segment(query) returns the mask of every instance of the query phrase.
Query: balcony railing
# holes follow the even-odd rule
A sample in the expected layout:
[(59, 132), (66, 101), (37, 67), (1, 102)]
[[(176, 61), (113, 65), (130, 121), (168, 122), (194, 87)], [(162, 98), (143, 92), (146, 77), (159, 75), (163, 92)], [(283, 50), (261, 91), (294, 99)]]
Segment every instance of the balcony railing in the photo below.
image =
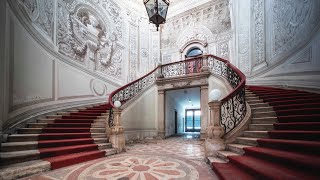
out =
[[(157, 74), (160, 74), (160, 77), (165, 78), (177, 77), (182, 76), (200, 73), (203, 67), (207, 67), (211, 73), (221, 77), (225, 78), (233, 89), (234, 90), (224, 98), (222, 100), (220, 125), (224, 128), (226, 134), (236, 127), (244, 118), (246, 113), (245, 94), (245, 75), (238, 69), (227, 61), (221, 58), (211, 55), (204, 55), (204, 56), (162, 65), (159, 66), (152, 71), (146, 75), (118, 89), (111, 93), (109, 97), (109, 102), (112, 107), (114, 107), (114, 102), (119, 101), (123, 104), (144, 91), (154, 84), (156, 81)], [(109, 123), (113, 125), (112, 118), (109, 119), (112, 121)], [(110, 117), (112, 117), (112, 111), (110, 111)]]

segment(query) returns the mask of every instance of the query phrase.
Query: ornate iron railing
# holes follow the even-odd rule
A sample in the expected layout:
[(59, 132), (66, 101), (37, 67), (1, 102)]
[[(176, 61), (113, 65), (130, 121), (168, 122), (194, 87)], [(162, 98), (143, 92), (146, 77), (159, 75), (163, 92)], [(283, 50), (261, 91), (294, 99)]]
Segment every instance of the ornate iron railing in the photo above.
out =
[(221, 100), (222, 101), (221, 110), (221, 114), (220, 125), (224, 128), (225, 134), (229, 133), (232, 130), (243, 120), (246, 114), (245, 91), (245, 75), (238, 69), (227, 61), (218, 57), (209, 55), (207, 59), (209, 69), (212, 73), (225, 78), (233, 89), (231, 93)]
[[(224, 128), (226, 134), (236, 127), (244, 118), (246, 113), (245, 94), (245, 76), (242, 72), (227, 61), (221, 58), (211, 55), (206, 55), (200, 57), (162, 65), (156, 68), (148, 74), (118, 89), (111, 93), (109, 97), (109, 102), (113, 108), (114, 106), (114, 102), (118, 100), (123, 104), (154, 84), (156, 80), (157, 70), (159, 70), (162, 78), (167, 78), (183, 76), (192, 74), (201, 73), (201, 71), (204, 66), (208, 67), (209, 71), (212, 73), (225, 78), (233, 89), (233, 91), (224, 98), (222, 100), (220, 125)], [(110, 111), (110, 125), (113, 124), (112, 119), (112, 111)]]
[(163, 77), (166, 78), (182, 76), (201, 72), (201, 68), (203, 65), (203, 60), (205, 60), (201, 57), (197, 57), (197, 58), (190, 59), (182, 61), (166, 64), (161, 66), (161, 72)]

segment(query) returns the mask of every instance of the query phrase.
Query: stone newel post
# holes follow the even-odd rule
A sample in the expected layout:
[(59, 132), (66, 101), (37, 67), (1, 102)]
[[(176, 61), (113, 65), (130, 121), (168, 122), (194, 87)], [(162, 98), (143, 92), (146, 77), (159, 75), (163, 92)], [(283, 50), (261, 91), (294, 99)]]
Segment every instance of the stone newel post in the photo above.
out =
[(109, 114), (110, 116), (109, 109), (108, 112), (104, 113), (104, 116), (106, 116), (105, 121), (105, 129), (106, 137), (109, 138), (110, 138), (111, 133), (111, 129), (109, 123), (109, 117), (110, 119)]
[(124, 151), (125, 145), (125, 140), (124, 129), (121, 125), (121, 109), (117, 108), (115, 108), (113, 109), (114, 117), (114, 125), (111, 129), (110, 141), (112, 145), (112, 147), (117, 149), (117, 153)]
[[(207, 128), (207, 137), (205, 141), (205, 156), (208, 157), (213, 156), (217, 156), (217, 151), (224, 150), (225, 148), (225, 143), (223, 139), (221, 138), (224, 134), (224, 129), (219, 125), (221, 110), (221, 102), (216, 99), (219, 99), (220, 97), (217, 98), (212, 98), (215, 99), (210, 101), (212, 102), (209, 102), (210, 112), (210, 116), (209, 125)], [(210, 96), (212, 96), (213, 92), (212, 93), (211, 91)]]

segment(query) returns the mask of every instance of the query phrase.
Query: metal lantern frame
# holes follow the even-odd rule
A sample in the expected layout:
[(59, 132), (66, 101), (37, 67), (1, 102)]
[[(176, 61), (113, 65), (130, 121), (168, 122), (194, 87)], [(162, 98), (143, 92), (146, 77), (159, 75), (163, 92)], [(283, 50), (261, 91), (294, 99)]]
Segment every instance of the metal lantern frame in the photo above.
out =
[(156, 25), (158, 31), (159, 26), (160, 24), (164, 24), (166, 22), (166, 18), (170, 1), (168, 0), (144, 0), (143, 2), (146, 8), (149, 19), (150, 22)]

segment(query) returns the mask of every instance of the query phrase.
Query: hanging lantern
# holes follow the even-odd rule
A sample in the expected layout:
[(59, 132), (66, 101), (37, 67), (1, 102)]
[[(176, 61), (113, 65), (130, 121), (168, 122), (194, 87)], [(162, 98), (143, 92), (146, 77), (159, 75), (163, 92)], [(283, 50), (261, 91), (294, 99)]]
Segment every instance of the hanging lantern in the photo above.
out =
[(166, 20), (166, 17), (169, 5), (169, 1), (167, 0), (144, 0), (144, 4), (146, 8), (150, 22), (156, 25), (158, 31), (159, 26), (160, 24), (164, 24)]

